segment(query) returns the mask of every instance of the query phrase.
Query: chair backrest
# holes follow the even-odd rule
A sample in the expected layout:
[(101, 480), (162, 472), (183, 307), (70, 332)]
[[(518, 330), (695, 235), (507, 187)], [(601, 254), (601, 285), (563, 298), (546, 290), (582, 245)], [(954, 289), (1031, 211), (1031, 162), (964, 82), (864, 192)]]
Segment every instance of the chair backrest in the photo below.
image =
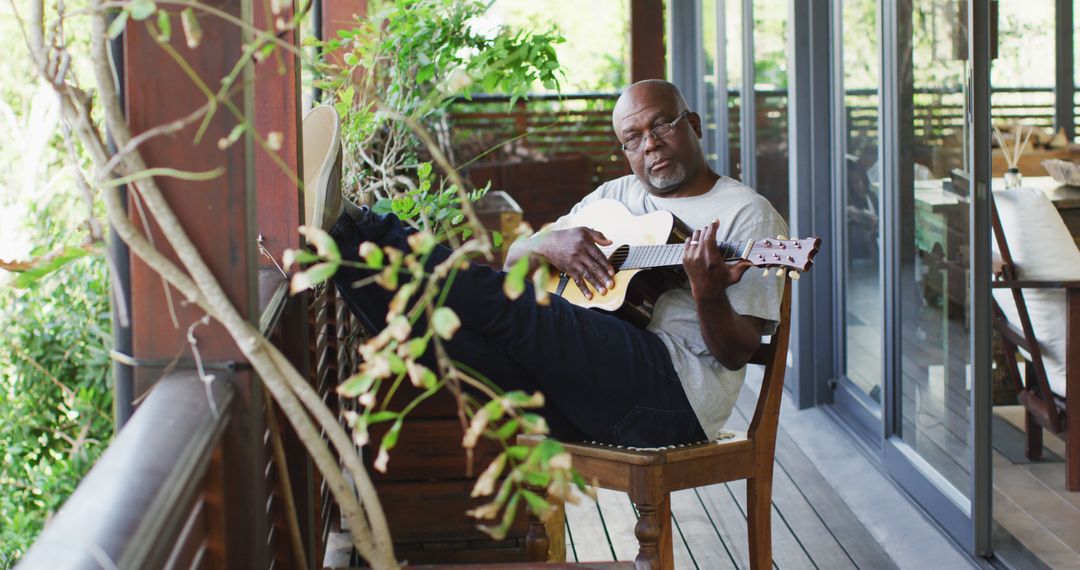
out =
[(786, 278), (780, 311), (780, 319), (777, 327), (768, 344), (763, 344), (750, 360), (751, 363), (765, 365), (765, 370), (756, 408), (748, 432), (749, 439), (768, 444), (766, 448), (771, 449), (775, 441), (787, 362), (787, 354), (790, 326), (790, 313), (791, 279)]
[[(1048, 396), (1051, 392), (1064, 396), (1067, 384), (1068, 322), (1063, 316), (1066, 309), (1064, 283), (1080, 280), (1080, 252), (1060, 214), (1045, 193), (1038, 188), (1021, 188), (993, 192), (991, 219), (995, 241), (1002, 263), (994, 284), (994, 325), (1006, 343), (1006, 358), (1017, 352), (1010, 344), (1023, 348), (1033, 373), (1020, 389), (1038, 388), (1039, 393)], [(1009, 365), (1010, 376), (1017, 376)]]
[[(1039, 345), (1035, 336), (1034, 330), (1022, 290), (1014, 287), (1011, 291), (1020, 322), (1023, 339), (1012, 342), (1011, 351), (1007, 350), (1007, 357), (1014, 358), (1017, 345), (1024, 348), (1030, 357), (1036, 378), (1032, 379), (1039, 384), (1040, 393), (1048, 395), (1051, 393)], [(991, 229), (1002, 261), (999, 274), (994, 276), (1000, 281), (1009, 281), (1017, 279), (1016, 267), (1008, 245), (994, 198), (991, 191)], [(1001, 307), (993, 299), (994, 325), (1004, 335), (1004, 328), (1010, 325)], [(1018, 380), (1020, 375), (1010, 368), (1010, 376)], [(1015, 362), (1010, 367), (1015, 367)]]

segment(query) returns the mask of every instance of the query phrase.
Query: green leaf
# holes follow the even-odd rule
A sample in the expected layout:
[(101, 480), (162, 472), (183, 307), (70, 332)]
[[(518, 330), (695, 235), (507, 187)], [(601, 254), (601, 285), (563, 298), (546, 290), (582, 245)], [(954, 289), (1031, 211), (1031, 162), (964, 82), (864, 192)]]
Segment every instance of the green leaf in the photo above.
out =
[(453, 310), (447, 307), (441, 307), (436, 309), (432, 316), (432, 326), (436, 334), (441, 338), (445, 340), (450, 340), (456, 331), (461, 325), (461, 321)]
[(153, 15), (157, 9), (156, 3), (152, 0), (130, 0), (127, 6), (127, 9), (130, 13), (132, 18), (137, 21), (141, 21), (146, 19)]
[(531, 471), (524, 474), (524, 479), (527, 484), (537, 487), (547, 487), (551, 481), (551, 474), (541, 471)]
[(367, 424), (372, 425), (398, 418), (400, 414), (397, 412), (385, 410), (369, 414), (367, 418)]
[(358, 57), (352, 52), (347, 52), (344, 56), (344, 60), (346, 64), (350, 66), (354, 66), (358, 65), (359, 61)]
[(181, 23), (185, 36), (188, 49), (195, 49), (201, 43), (202, 35), (202, 31), (196, 15), (191, 7), (186, 7), (181, 13)]
[(507, 440), (511, 437), (518, 431), (519, 423), (517, 419), (511, 419), (505, 423), (496, 430), (496, 436), (502, 440)]
[(399, 417), (391, 427), (387, 433), (383, 438), (381, 442), (380, 447), (389, 451), (395, 447), (399, 437), (402, 426), (403, 418)]
[(396, 354), (388, 350), (385, 354), (389, 361), (391, 372), (395, 374), (401, 374), (406, 372), (405, 362)]
[(417, 83), (423, 83), (429, 80), (434, 76), (435, 70), (435, 64), (428, 64), (421, 67), (417, 73), (416, 80)]
[(491, 236), (492, 234), (492, 242), (494, 247), (497, 248), (501, 247), (504, 241), (504, 238), (502, 233), (498, 231), (492, 231)]
[(408, 341), (407, 348), (410, 355), (414, 358), (419, 358), (426, 352), (428, 341), (426, 337), (416, 338)]
[(546, 466), (551, 458), (560, 453), (565, 452), (562, 444), (555, 440), (548, 438), (544, 438), (537, 446), (537, 452), (542, 466)]
[(165, 10), (159, 10), (157, 13), (157, 22), (159, 30), (158, 39), (166, 43), (171, 37), (171, 21), (168, 12)]
[(90, 253), (87, 249), (83, 248), (69, 246), (62, 251), (47, 262), (31, 268), (19, 273), (11, 285), (18, 289), (24, 289), (29, 287), (42, 278), (75, 260), (86, 256)]
[(110, 23), (107, 30), (107, 34), (110, 39), (116, 39), (125, 29), (129, 16), (128, 11), (120, 11)]
[(431, 162), (422, 162), (417, 167), (417, 172), (419, 179), (423, 180), (428, 178), (431, 174), (432, 170), (432, 166)]
[(521, 492), (525, 498), (530, 509), (538, 515), (542, 515), (544, 513), (550, 508), (550, 504), (542, 497), (528, 489), (522, 489)]
[(532, 446), (522, 445), (513, 445), (506, 449), (507, 455), (519, 461), (524, 460), (529, 454), (532, 449)]
[(311, 288), (326, 281), (337, 271), (340, 263), (330, 262), (325, 262), (313, 265), (306, 270), (294, 274), (290, 282), (290, 293), (295, 294)]
[(295, 264), (305, 264), (312, 263), (319, 260), (319, 257), (314, 253), (306, 249), (286, 249), (283, 254), (283, 267), (287, 269), (291, 267)]
[(529, 265), (529, 260), (527, 254), (517, 260), (506, 275), (503, 288), (504, 292), (509, 299), (515, 300), (523, 294), (525, 289), (525, 280), (527, 276)]
[(390, 213), (393, 211), (392, 206), (392, 200), (388, 198), (381, 198), (375, 202), (375, 203), (372, 207), (372, 211), (377, 214), (381, 215), (385, 215)]
[(340, 251), (334, 239), (325, 231), (320, 228), (312, 226), (302, 226), (299, 231), (307, 238), (308, 242), (315, 246), (317, 253), (329, 262), (334, 263), (340, 262), (341, 258)]
[(347, 397), (355, 397), (368, 391), (374, 382), (375, 378), (365, 373), (361, 373), (351, 377), (337, 387), (337, 392), (341, 395)]

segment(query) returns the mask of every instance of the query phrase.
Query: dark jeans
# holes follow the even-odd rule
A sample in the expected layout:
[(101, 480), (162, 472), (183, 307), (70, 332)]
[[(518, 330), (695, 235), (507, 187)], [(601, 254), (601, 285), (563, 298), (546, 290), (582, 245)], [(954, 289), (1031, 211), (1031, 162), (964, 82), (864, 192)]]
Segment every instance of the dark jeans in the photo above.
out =
[[(667, 349), (657, 336), (607, 313), (581, 308), (553, 295), (549, 306), (537, 305), (531, 285), (519, 299), (510, 301), (503, 292), (504, 273), (475, 263), (457, 273), (444, 303), (455, 311), (463, 325), (446, 346), (450, 357), (469, 366), (505, 390), (542, 391), (547, 401), (542, 411), (554, 437), (565, 440), (588, 440), (628, 446), (655, 446), (700, 441), (706, 439), (674, 370)], [(367, 211), (357, 222), (343, 213), (330, 232), (340, 247), (344, 259), (359, 260), (358, 246), (366, 240), (408, 252), (407, 236), (410, 231), (393, 215), (381, 217)], [(333, 280), (353, 313), (378, 331), (384, 324), (391, 292), (375, 284), (354, 289), (353, 283), (371, 275), (372, 271), (341, 267)], [(428, 261), (429, 268), (446, 259), (451, 250), (438, 245)]]

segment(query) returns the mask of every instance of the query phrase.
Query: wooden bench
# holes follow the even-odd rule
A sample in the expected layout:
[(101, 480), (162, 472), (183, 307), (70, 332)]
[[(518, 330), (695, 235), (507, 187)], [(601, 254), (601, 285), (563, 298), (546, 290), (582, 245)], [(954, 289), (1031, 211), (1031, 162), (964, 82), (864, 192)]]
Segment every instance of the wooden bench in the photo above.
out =
[[(786, 363), (790, 312), (790, 280), (786, 280), (779, 326), (767, 345), (763, 344), (751, 359), (751, 363), (765, 365), (764, 377), (755, 411), (747, 433), (735, 433), (719, 441), (651, 450), (633, 450), (598, 444), (564, 443), (566, 450), (572, 455), (574, 468), (587, 480), (602, 488), (627, 492), (640, 514), (634, 531), (640, 545), (636, 563), (647, 563), (651, 568), (673, 569), (672, 522), (670, 506), (670, 492), (742, 479), (747, 479), (747, 510), (749, 547), (751, 568), (765, 570), (772, 566), (771, 533), (771, 498), (774, 453)], [(557, 516), (545, 526), (531, 513), (526, 547), (531, 559), (537, 561), (566, 555), (558, 538), (548, 540), (549, 528), (553, 537), (561, 537), (563, 507), (557, 504)], [(540, 440), (539, 436), (519, 436), (519, 442), (534, 445)]]

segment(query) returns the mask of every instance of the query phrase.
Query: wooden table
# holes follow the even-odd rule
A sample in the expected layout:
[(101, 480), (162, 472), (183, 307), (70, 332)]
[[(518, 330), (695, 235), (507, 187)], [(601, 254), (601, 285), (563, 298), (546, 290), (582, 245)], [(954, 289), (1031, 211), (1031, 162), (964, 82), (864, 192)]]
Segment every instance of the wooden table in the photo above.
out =
[[(915, 181), (914, 195), (915, 201), (915, 242), (920, 251), (931, 252), (937, 243), (949, 260), (960, 260), (959, 252), (967, 243), (968, 214), (966, 197), (942, 189), (942, 180)], [(1024, 177), (1022, 186), (1042, 189), (1057, 209), (1070, 232), (1080, 246), (1080, 188), (1062, 185), (1048, 177)], [(992, 187), (995, 192), (1004, 189), (1004, 181), (1000, 178), (993, 178)]]

